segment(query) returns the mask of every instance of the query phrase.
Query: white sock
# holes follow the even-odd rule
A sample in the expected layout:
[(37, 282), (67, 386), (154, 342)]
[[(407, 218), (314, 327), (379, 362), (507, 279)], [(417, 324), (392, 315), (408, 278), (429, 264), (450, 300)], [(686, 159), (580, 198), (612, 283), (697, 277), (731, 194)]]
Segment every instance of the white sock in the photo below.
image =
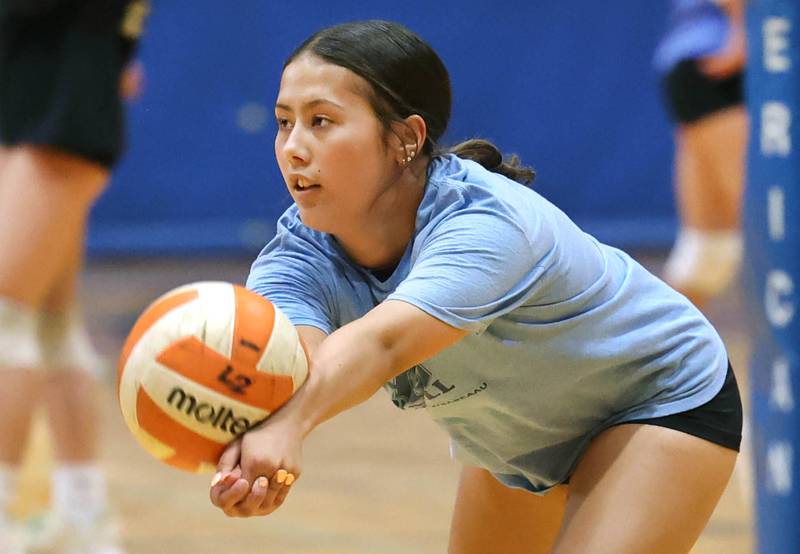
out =
[(8, 521), (10, 505), (15, 496), (19, 472), (17, 466), (5, 465), (0, 464), (0, 525)]
[(67, 522), (81, 526), (90, 525), (106, 512), (107, 506), (107, 491), (105, 477), (101, 469), (95, 464), (78, 464), (60, 465), (52, 472), (52, 480), (53, 506), (55, 511), (63, 517)]

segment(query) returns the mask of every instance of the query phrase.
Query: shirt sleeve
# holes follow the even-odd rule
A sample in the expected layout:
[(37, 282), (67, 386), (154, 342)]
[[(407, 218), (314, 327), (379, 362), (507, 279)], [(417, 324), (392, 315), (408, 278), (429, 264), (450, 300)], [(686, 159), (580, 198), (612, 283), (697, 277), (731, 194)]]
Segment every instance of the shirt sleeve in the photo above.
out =
[(267, 245), (252, 265), (246, 284), (248, 288), (270, 300), (287, 316), (294, 325), (308, 325), (318, 328), (327, 334), (333, 332), (337, 320), (332, 290), (335, 285), (332, 281), (333, 272), (330, 262), (314, 244), (303, 237), (294, 235), (291, 231), (279, 225), (278, 234)]
[(478, 209), (469, 209), (454, 215), (442, 222), (426, 240), (408, 276), (388, 298), (408, 302), (449, 325), (476, 333), (482, 333), (493, 320), (523, 304), (533, 293), (542, 274), (551, 265), (554, 251), (552, 240), (536, 240), (536, 247), (528, 226), (514, 220), (510, 214)]

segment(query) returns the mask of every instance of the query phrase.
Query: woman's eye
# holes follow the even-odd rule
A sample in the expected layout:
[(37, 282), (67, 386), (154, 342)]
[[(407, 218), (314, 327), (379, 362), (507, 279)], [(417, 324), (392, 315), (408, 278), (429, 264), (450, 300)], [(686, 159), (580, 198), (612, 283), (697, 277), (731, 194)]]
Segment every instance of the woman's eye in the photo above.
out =
[(330, 122), (331, 121), (327, 118), (323, 116), (313, 116), (311, 122), (313, 127), (323, 127), (327, 126)]
[(277, 124), (280, 129), (286, 129), (290, 128), (291, 124), (291, 123), (288, 119), (277, 117), (276, 120)]

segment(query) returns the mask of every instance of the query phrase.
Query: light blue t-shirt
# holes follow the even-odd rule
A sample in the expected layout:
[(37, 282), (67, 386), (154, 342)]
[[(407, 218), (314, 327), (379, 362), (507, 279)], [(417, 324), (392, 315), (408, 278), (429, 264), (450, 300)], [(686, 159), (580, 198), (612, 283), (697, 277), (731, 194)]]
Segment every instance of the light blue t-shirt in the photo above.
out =
[(720, 7), (710, 0), (672, 0), (667, 32), (661, 40), (654, 55), (654, 66), (660, 73), (667, 73), (681, 61), (710, 55), (718, 51), (724, 44), (730, 29), (729, 21)]
[(540, 493), (567, 479), (591, 437), (617, 422), (662, 416), (688, 410), (707, 402), (721, 389), (728, 361), (721, 339), (703, 315), (685, 299), (621, 251), (602, 244), (579, 229), (568, 217), (536, 192), (472, 162), (450, 155), (433, 159), (422, 203), (418, 208), (415, 235), (394, 272), (383, 280), (350, 260), (332, 236), (309, 229), (301, 221), (294, 205), (279, 220), (277, 234), (254, 262), (247, 286), (273, 301), (297, 325), (312, 325), (328, 333), (358, 318), (387, 298), (406, 302), (455, 327), (471, 331), (467, 338), (385, 384), (394, 403), (401, 408), (424, 408), (451, 436), (461, 461), (491, 470), (503, 483)]

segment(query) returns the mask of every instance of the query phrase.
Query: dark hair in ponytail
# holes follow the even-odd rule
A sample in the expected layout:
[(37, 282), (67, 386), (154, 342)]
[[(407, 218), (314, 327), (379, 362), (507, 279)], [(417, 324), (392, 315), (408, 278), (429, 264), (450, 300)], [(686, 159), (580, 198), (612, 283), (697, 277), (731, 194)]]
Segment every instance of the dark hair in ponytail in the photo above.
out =
[(494, 144), (487, 140), (481, 139), (469, 139), (446, 150), (448, 153), (452, 153), (461, 158), (468, 159), (475, 161), (491, 171), (498, 173), (522, 184), (531, 184), (535, 176), (535, 171), (530, 167), (522, 166), (519, 158), (515, 153), (505, 157)]
[(521, 167), (518, 157), (514, 155), (505, 160), (499, 150), (489, 141), (477, 139), (469, 140), (449, 149), (443, 149), (436, 143), (444, 133), (450, 118), (452, 100), (449, 75), (441, 59), (429, 45), (406, 27), (397, 23), (379, 20), (370, 20), (345, 23), (319, 31), (303, 42), (287, 59), (284, 68), (307, 51), (328, 62), (348, 69), (367, 81), (371, 88), (367, 96), (373, 109), (387, 131), (391, 131), (391, 124), (414, 114), (420, 115), (425, 121), (428, 133), (425, 143), (419, 146), (424, 154), (434, 156), (443, 153), (452, 153), (460, 157), (476, 161), (488, 169), (523, 183), (529, 183), (535, 175), (530, 168)]

